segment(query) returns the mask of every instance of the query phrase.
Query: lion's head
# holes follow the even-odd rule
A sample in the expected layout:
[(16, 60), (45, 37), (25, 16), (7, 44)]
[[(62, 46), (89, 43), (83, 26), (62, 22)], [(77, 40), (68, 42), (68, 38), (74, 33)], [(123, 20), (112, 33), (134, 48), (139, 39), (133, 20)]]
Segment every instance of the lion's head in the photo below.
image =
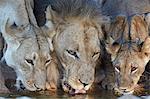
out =
[[(115, 21), (112, 24), (110, 29), (111, 37), (109, 37), (109, 43), (106, 47), (107, 50), (111, 55), (112, 62), (115, 70), (116, 83), (115, 90), (122, 94), (128, 93), (132, 93), (136, 90), (137, 84), (141, 76), (145, 69), (145, 67), (148, 62), (150, 58), (150, 39), (148, 36), (148, 21), (144, 20), (146, 17), (140, 15), (136, 15), (132, 17), (131, 22), (130, 24), (126, 23), (128, 22), (125, 17), (121, 16), (117, 17)], [(130, 39), (127, 38), (129, 37)]]
[[(1, 25), (0, 30), (2, 34), (7, 45), (7, 48), (4, 54), (4, 56), (6, 63), (16, 71), (17, 77), (17, 84), (21, 81), (25, 87), (27, 89), (31, 91), (42, 90), (40, 89), (45, 89), (46, 81), (46, 69), (49, 64), (51, 60), (51, 56), (50, 53), (53, 49), (51, 41), (51, 38), (46, 37), (46, 33), (42, 31), (46, 28), (49, 29), (46, 25), (42, 29), (37, 26), (36, 23), (29, 0), (25, 0), (27, 1), (21, 1), (16, 4), (15, 0), (13, 3), (7, 2), (4, 1), (3, 6), (5, 7), (0, 7), (1, 12), (2, 10), (0, 22)], [(21, 16), (19, 17), (20, 13), (14, 8), (10, 6), (9, 7), (9, 3), (13, 6), (13, 4), (14, 3), (18, 6), (22, 8), (22, 13), (27, 13), (25, 14), (27, 18), (23, 19)], [(24, 21), (18, 21), (18, 16), (20, 19)], [(9, 8), (9, 11), (4, 11), (4, 9), (8, 9)], [(18, 4), (22, 4), (21, 6)]]
[(100, 54), (100, 44), (98, 36), (98, 32), (100, 32), (92, 25), (87, 25), (89, 26), (84, 25), (84, 22), (70, 22), (72, 23), (68, 26), (65, 26), (65, 29), (61, 31), (57, 31), (58, 33), (54, 39), (55, 39), (54, 43), (55, 49), (57, 53), (61, 63), (64, 68), (63, 86), (64, 89), (70, 87), (76, 90), (82, 90), (80, 89), (88, 90), (92, 84), (94, 80), (95, 66)]
[[(46, 39), (46, 38), (41, 36), (38, 38), (35, 36), (29, 36), (30, 34), (27, 33), (33, 33), (33, 30), (32, 29), (30, 30), (25, 31), (28, 36), (28, 37), (22, 36), (26, 38), (21, 38), (21, 40), (17, 40), (17, 39), (13, 42), (11, 41), (6, 44), (8, 44), (7, 49), (4, 55), (5, 59), (7, 64), (13, 68), (14, 68), (17, 74), (17, 80), (22, 82), (25, 87), (26, 88), (31, 91), (33, 91), (39, 89), (45, 89), (46, 77), (46, 68), (50, 62), (51, 58), (50, 53), (50, 48), (49, 44)], [(34, 27), (29, 27), (32, 28), (33, 28)], [(39, 31), (38, 29), (37, 33)], [(38, 40), (40, 41), (37, 41)]]
[(52, 11), (51, 9), (52, 18), (52, 22), (54, 22), (55, 26), (55, 30), (56, 34), (53, 41), (54, 48), (56, 52), (58, 58), (63, 68), (63, 75), (62, 86), (64, 90), (70, 93), (85, 93), (89, 89), (92, 84), (94, 80), (95, 68), (96, 64), (101, 52), (100, 45), (100, 39), (102, 39), (102, 32), (100, 26), (101, 21), (99, 21), (103, 18), (100, 14), (98, 6), (95, 1), (89, 0), (67, 0), (69, 1), (63, 0), (59, 0), (61, 1), (54, 1), (51, 5)]

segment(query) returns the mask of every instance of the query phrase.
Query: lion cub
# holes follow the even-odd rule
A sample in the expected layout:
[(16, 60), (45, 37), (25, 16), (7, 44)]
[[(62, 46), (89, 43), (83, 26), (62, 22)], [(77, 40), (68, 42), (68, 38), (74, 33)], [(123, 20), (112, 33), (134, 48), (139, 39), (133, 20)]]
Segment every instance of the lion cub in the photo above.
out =
[(111, 59), (113, 66), (115, 70), (115, 78), (116, 76), (115, 88), (119, 93), (124, 94), (133, 93), (138, 87), (138, 85), (137, 84), (145, 69), (146, 64), (147, 64), (150, 59), (150, 41), (149, 32), (150, 14), (145, 14), (143, 15), (135, 15), (129, 20), (124, 16), (120, 16), (116, 17), (114, 21), (111, 24), (110, 28), (108, 32), (108, 39), (109, 37), (108, 43), (106, 46), (107, 51), (111, 54)]

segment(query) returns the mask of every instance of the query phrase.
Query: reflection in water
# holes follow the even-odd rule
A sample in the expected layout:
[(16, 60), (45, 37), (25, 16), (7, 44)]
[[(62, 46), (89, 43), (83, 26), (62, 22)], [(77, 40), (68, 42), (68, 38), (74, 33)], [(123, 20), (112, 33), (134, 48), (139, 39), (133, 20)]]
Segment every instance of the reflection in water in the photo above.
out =
[(17, 99), (33, 99), (35, 98), (24, 96), (20, 97), (15, 98)]
[(28, 99), (43, 98), (41, 99), (45, 98), (43, 99), (47, 98), (54, 99), (58, 99), (62, 98), (65, 99), (63, 98), (68, 99), (116, 99), (117, 97), (113, 95), (113, 93), (109, 91), (102, 91), (100, 90), (96, 92), (92, 92), (87, 94), (82, 95), (78, 95), (72, 96), (66, 93), (63, 93), (63, 91), (58, 91), (57, 93), (49, 92), (49, 91), (34, 93), (36, 92), (32, 92), (28, 93), (30, 92), (15, 94), (4, 94), (0, 95), (1, 96), (0, 99), (1, 99), (1, 97), (9, 98), (24, 99)]
[(143, 96), (139, 97), (132, 95), (125, 95), (118, 98), (119, 99), (150, 99), (150, 96)]
[[(36, 93), (38, 92), (29, 92), (23, 93), (13, 94), (15, 93), (11, 94), (0, 94), (0, 99), (9, 98), (24, 99), (34, 99), (38, 98), (42, 99), (40, 98), (45, 99), (115, 99), (119, 98), (112, 93), (113, 92), (101, 90), (97, 91), (82, 95), (77, 95), (73, 96), (66, 94), (68, 93), (63, 93), (63, 91), (59, 90), (57, 93), (46, 91)], [(140, 97), (135, 97), (132, 95), (125, 95), (127, 96), (123, 96), (118, 99), (141, 99), (141, 97), (139, 98)], [(142, 99), (150, 99), (150, 96), (148, 97), (149, 96), (145, 97), (147, 96), (142, 96)]]

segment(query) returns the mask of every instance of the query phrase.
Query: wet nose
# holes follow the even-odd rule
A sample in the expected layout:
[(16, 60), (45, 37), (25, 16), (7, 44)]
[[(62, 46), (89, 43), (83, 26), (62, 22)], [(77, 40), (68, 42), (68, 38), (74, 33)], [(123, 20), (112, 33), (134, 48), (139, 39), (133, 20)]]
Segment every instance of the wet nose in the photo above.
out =
[(34, 85), (38, 91), (39, 91), (43, 90), (37, 86), (34, 84)]
[(124, 92), (127, 92), (127, 88), (123, 87), (118, 88)]
[(34, 81), (32, 79), (30, 80), (29, 81), (28, 79), (27, 84), (31, 86), (32, 85), (34, 85)]
[(88, 84), (83, 82), (80, 80), (79, 80), (83, 85), (84, 87), (88, 85)]

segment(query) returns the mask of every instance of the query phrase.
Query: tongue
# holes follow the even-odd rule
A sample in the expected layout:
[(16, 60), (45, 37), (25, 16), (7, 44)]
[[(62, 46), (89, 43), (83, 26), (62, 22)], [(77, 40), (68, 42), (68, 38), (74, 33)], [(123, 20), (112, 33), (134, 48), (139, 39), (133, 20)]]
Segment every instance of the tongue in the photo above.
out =
[(83, 89), (79, 90), (75, 90), (75, 94), (85, 94), (87, 92)]
[(79, 94), (85, 94), (86, 92), (86, 90), (82, 89), (78, 90), (77, 88), (76, 90), (74, 89), (73, 89), (68, 92), (72, 95)]

